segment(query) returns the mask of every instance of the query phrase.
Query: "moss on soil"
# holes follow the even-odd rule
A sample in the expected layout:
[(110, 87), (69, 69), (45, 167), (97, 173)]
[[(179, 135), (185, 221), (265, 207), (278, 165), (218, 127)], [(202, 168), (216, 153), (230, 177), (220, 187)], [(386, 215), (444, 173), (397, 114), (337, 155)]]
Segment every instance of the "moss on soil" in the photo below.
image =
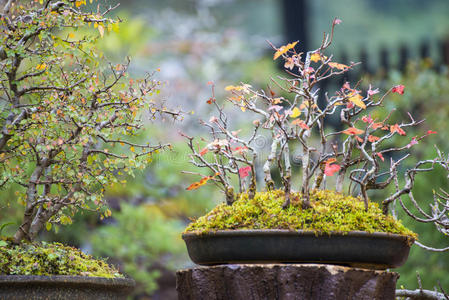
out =
[(283, 191), (277, 190), (269, 192), (257, 192), (253, 200), (249, 200), (247, 194), (240, 194), (232, 205), (220, 204), (207, 214), (190, 223), (184, 232), (202, 233), (220, 230), (253, 229), (274, 229), (305, 230), (323, 234), (334, 232), (364, 231), (369, 232), (383, 232), (404, 235), (416, 239), (417, 235), (408, 229), (399, 221), (390, 216), (385, 216), (377, 204), (370, 201), (368, 211), (365, 210), (364, 204), (361, 199), (326, 190), (313, 191), (310, 196), (311, 207), (307, 209), (302, 208), (301, 198), (299, 193), (292, 194), (292, 204), (287, 208), (282, 210), (282, 204), (285, 200)]
[(113, 278), (124, 278), (117, 269), (109, 265), (104, 260), (94, 259), (93, 257), (82, 252), (78, 249), (63, 245), (59, 243), (25, 243), (18, 245), (13, 245), (10, 239), (0, 239), (1, 244), (0, 249), (0, 275), (68, 275), (75, 276), (79, 275), (83, 276)]

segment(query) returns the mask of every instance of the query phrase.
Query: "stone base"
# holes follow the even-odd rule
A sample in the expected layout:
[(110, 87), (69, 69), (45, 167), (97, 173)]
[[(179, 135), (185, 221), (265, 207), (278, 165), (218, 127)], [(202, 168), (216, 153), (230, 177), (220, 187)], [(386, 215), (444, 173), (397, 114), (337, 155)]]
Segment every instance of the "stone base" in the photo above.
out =
[(398, 273), (332, 265), (316, 264), (231, 264), (205, 267), (201, 266), (177, 271), (177, 291), (179, 300), (291, 300), (295, 299), (308, 300), (320, 299), (329, 300), (345, 299), (350, 300), (362, 299), (371, 300), (394, 300), (396, 282), (399, 277)]

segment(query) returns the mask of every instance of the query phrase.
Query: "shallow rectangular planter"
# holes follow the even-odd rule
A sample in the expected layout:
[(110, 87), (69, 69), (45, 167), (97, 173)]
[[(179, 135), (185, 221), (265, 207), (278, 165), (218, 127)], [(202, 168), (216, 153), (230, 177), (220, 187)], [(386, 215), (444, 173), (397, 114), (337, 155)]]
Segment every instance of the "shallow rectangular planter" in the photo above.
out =
[(0, 299), (5, 300), (13, 300), (61, 299), (82, 300), (80, 299), (91, 300), (106, 300), (125, 299), (133, 291), (135, 284), (135, 280), (128, 278), (107, 278), (80, 276), (68, 276), (62, 275), (48, 276), (26, 275), (0, 275)]
[(236, 263), (318, 263), (335, 264), (376, 269), (382, 269), (398, 267), (405, 263), (408, 257), (410, 248), (414, 240), (406, 236), (384, 233), (371, 233), (356, 231), (345, 233), (335, 233), (318, 235), (314, 232), (308, 231), (268, 230), (232, 230), (203, 233), (185, 233), (182, 237), (186, 244), (189, 255), (193, 262), (202, 265), (210, 265)]

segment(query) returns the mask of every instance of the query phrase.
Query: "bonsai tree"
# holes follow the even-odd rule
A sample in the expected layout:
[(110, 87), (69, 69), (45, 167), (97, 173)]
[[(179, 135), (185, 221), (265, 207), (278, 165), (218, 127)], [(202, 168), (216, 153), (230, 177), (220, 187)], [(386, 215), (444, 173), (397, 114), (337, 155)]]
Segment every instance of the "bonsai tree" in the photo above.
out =
[[(193, 137), (183, 134), (191, 150), (191, 163), (200, 168), (207, 168), (210, 174), (193, 173), (202, 176), (201, 180), (190, 185), (187, 190), (195, 189), (209, 182), (213, 182), (224, 192), (226, 203), (190, 225), (186, 231), (200, 231), (205, 228), (214, 229), (262, 228), (263, 224), (252, 224), (244, 217), (232, 214), (237, 212), (237, 206), (243, 209), (256, 197), (263, 177), (265, 195), (270, 193), (284, 200), (280, 203), (282, 210), (273, 209), (272, 218), (283, 210), (287, 212), (293, 206), (303, 210), (312, 209), (311, 198), (315, 200), (334, 198), (334, 202), (322, 202), (326, 204), (346, 201), (342, 192), (353, 201), (351, 195), (357, 197), (362, 210), (369, 211), (374, 204), (369, 199), (370, 191), (381, 190), (390, 191), (389, 195), (381, 201), (381, 210), (387, 220), (396, 216), (396, 204), (400, 205), (407, 215), (419, 222), (434, 224), (442, 234), (447, 235), (449, 226), (447, 215), (449, 207), (448, 192), (436, 191), (428, 210), (429, 203), (420, 203), (413, 197), (413, 187), (416, 175), (433, 169), (439, 166), (449, 171), (449, 157), (437, 150), (434, 158), (415, 162), (407, 166), (404, 162), (413, 158), (410, 152), (417, 143), (438, 132), (428, 130), (415, 137), (407, 136), (407, 129), (421, 124), (425, 120), (416, 120), (411, 113), (407, 113), (407, 120), (401, 123), (390, 122), (391, 113), (380, 117), (375, 109), (383, 104), (391, 93), (403, 94), (406, 88), (402, 85), (392, 86), (384, 95), (379, 95), (379, 89), (369, 86), (368, 90), (363, 91), (359, 82), (354, 85), (346, 81), (334, 94), (324, 93), (324, 99), (319, 98), (319, 88), (322, 81), (344, 74), (352, 69), (357, 63), (346, 65), (334, 61), (333, 56), (326, 53), (332, 42), (335, 27), (342, 20), (334, 19), (330, 33), (325, 35), (319, 48), (306, 52), (297, 52), (295, 48), (297, 41), (278, 48), (271, 44), (275, 51), (274, 60), (283, 59), (286, 75), (271, 79), (266, 90), (258, 90), (245, 83), (224, 88), (231, 93), (226, 100), (245, 114), (246, 119), (253, 118), (251, 132), (244, 138), (238, 128), (233, 128), (222, 104), (217, 102), (212, 81), (212, 96), (206, 103), (214, 106), (218, 113), (207, 121), (200, 120), (200, 124), (207, 128), (211, 138), (202, 138), (199, 142)], [(302, 229), (305, 224), (286, 224), (268, 217), (266, 223), (288, 229)], [(268, 137), (269, 153), (265, 158), (256, 144), (258, 137)], [(291, 154), (292, 149), (296, 149), (300, 170), (299, 177), (294, 174)], [(417, 245), (430, 250), (443, 251), (448, 249), (436, 249), (417, 243)], [(324, 231), (331, 230), (321, 224), (314, 227)], [(267, 201), (270, 196), (259, 196), (262, 200), (257, 205)], [(327, 125), (337, 121), (337, 129)], [(255, 211), (247, 207), (249, 217)], [(280, 180), (277, 184), (274, 179), (274, 172)], [(404, 201), (404, 195), (408, 195), (409, 201)], [(414, 235), (403, 230), (401, 234)], [(405, 297), (413, 294), (402, 292)], [(326, 210), (333, 211), (334, 205)]]
[[(166, 113), (175, 118), (179, 115), (155, 104), (151, 98), (158, 90), (160, 82), (153, 80), (150, 73), (146, 78), (134, 80), (127, 73), (130, 61), (120, 64), (106, 64), (103, 55), (95, 46), (96, 40), (109, 32), (118, 30), (120, 20), (106, 17), (117, 6), (91, 12), (83, 8), (87, 1), (61, 0), (29, 1), (25, 2), (9, 0), (5, 2), (0, 17), (1, 38), (0, 55), (0, 106), (0, 184), (2, 188), (14, 185), (17, 189), (16, 199), (1, 199), (3, 206), (9, 201), (17, 201), (24, 206), (23, 219), (14, 236), (14, 242), (19, 243), (23, 240), (34, 240), (43, 228), (51, 229), (52, 224), (70, 224), (72, 215), (79, 209), (98, 211), (103, 217), (112, 214), (106, 207), (103, 197), (105, 189), (112, 184), (125, 184), (124, 176), (133, 174), (134, 169), (143, 168), (155, 152), (168, 146), (135, 143), (136, 138), (142, 131), (142, 114), (146, 111), (150, 118)], [(79, 29), (90, 27), (96, 31), (92, 36), (80, 34)]]

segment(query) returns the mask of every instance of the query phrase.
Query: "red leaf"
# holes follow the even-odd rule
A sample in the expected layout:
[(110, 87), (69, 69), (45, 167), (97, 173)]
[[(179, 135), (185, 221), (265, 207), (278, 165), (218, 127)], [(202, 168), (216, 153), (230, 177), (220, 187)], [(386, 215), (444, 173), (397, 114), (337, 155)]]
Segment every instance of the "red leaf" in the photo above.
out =
[(406, 135), (405, 131), (401, 128), (400, 127), (398, 124), (394, 124), (396, 125), (391, 125), (390, 128), (390, 132), (394, 133), (396, 132), (400, 135), (404, 136)]
[(243, 167), (239, 169), (239, 176), (242, 178), (247, 177), (251, 171), (251, 166), (245, 166), (247, 167)]
[(393, 94), (394, 93), (397, 93), (401, 95), (404, 94), (404, 87), (405, 89), (404, 85), (396, 85), (398, 86), (394, 86), (392, 89)]
[(211, 104), (215, 102), (217, 100), (215, 98), (211, 97), (207, 100), (207, 104)]
[(348, 135), (354, 135), (363, 134), (364, 132), (364, 130), (358, 129), (354, 127), (351, 127), (347, 129), (341, 132), (344, 133)]
[(333, 176), (335, 172), (337, 172), (341, 169), (340, 165), (334, 164), (332, 164), (326, 163), (325, 167), (325, 171), (324, 172), (326, 176)]
[(380, 138), (376, 136), (370, 135), (368, 137), (368, 141), (372, 143), (378, 141)]
[(382, 153), (378, 152), (375, 154), (383, 161), (384, 161), (384, 157), (383, 157)]
[(204, 156), (209, 151), (207, 147), (206, 147), (202, 149), (199, 154), (201, 155), (199, 156)]
[(373, 118), (372, 120), (371, 115), (367, 116), (363, 116), (362, 119), (363, 122), (369, 124), (373, 123)]
[(433, 134), (437, 134), (437, 132), (436, 131), (428, 130), (427, 133), (427, 135)]

